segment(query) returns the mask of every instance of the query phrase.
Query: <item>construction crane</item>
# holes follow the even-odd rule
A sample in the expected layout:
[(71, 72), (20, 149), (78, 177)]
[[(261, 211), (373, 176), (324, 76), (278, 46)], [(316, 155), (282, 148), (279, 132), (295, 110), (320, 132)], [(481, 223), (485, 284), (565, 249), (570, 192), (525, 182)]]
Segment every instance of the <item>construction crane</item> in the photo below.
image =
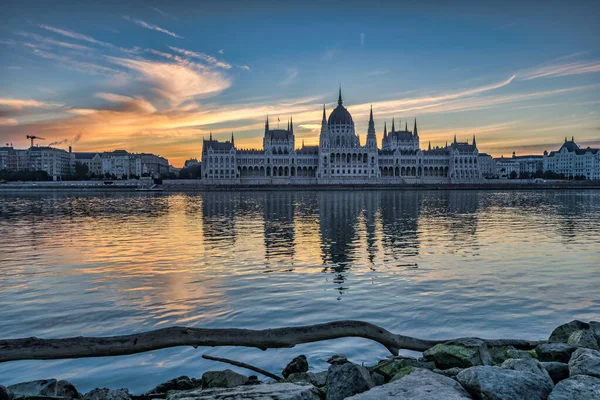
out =
[(34, 139), (43, 140), (45, 140), (45, 138), (40, 137), (32, 135), (27, 135), (26, 138), (31, 140), (31, 147), (35, 146), (34, 145)]

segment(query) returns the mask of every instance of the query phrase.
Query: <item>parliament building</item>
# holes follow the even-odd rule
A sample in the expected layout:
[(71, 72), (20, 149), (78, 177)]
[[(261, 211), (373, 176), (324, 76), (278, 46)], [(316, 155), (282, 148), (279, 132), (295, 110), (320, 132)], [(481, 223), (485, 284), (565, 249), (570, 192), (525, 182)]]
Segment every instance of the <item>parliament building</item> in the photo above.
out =
[(233, 133), (230, 141), (213, 140), (212, 136), (203, 142), (202, 157), (202, 176), (205, 184), (222, 185), (339, 185), (449, 183), (481, 182), (481, 172), (478, 162), (479, 154), (474, 136), (472, 142), (457, 142), (455, 134), (452, 144), (442, 147), (421, 150), (416, 118), (411, 132), (405, 122), (405, 129), (397, 128), (393, 119), (389, 133), (385, 124), (380, 148), (376, 134), (372, 108), (367, 130), (366, 141), (363, 145), (355, 130), (355, 125), (351, 115), (344, 106), (340, 89), (337, 106), (327, 118), (324, 106), (318, 146), (304, 146), (296, 148), (293, 123), (290, 119), (287, 129), (271, 129), (266, 118), (262, 149), (238, 149), (235, 145)]

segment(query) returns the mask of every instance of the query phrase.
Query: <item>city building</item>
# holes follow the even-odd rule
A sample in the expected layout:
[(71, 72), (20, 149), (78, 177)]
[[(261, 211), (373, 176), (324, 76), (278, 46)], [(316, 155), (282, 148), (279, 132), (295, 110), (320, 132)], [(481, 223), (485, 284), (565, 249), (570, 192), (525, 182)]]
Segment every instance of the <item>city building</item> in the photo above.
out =
[(573, 137), (569, 142), (565, 136), (565, 140), (559, 150), (550, 152), (544, 151), (543, 160), (543, 167), (545, 171), (550, 171), (556, 174), (564, 175), (565, 178), (575, 179), (583, 177), (588, 180), (600, 180), (600, 149), (595, 149), (588, 147), (582, 150), (575, 142)]
[(396, 129), (394, 118), (389, 133), (385, 123), (381, 148), (378, 147), (372, 109), (368, 125), (365, 145), (361, 144), (352, 116), (344, 106), (340, 88), (337, 107), (327, 116), (324, 106), (318, 146), (296, 145), (292, 118), (285, 129), (270, 129), (268, 116), (265, 123), (262, 149), (237, 149), (233, 134), (230, 141), (213, 140), (212, 133), (208, 140), (204, 140), (202, 152), (203, 178), (207, 184), (227, 185), (248, 184), (318, 184), (433, 183), (478, 182), (482, 180), (475, 136), (472, 142), (458, 142), (455, 135), (453, 143), (449, 145), (421, 150), (416, 119), (411, 132), (406, 121), (404, 129)]
[(136, 156), (140, 157), (141, 161), (142, 175), (150, 176), (157, 175), (165, 175), (169, 173), (169, 165), (168, 160), (160, 156), (148, 153), (137, 153)]
[(103, 175), (103, 166), (101, 154), (97, 152), (73, 152), (73, 167), (77, 163), (85, 164), (88, 168), (88, 175), (91, 176), (99, 177)]
[(533, 178), (537, 175), (542, 174), (544, 170), (543, 159), (543, 155), (531, 155), (517, 156), (515, 152), (513, 152), (511, 158), (500, 157), (495, 159), (496, 175), (502, 178), (510, 178), (513, 171), (516, 173), (516, 177), (521, 178)]
[(113, 175), (119, 178), (125, 177), (126, 178), (135, 176), (139, 178), (142, 174), (142, 165), (141, 158), (124, 150), (114, 150), (116, 151), (102, 153), (102, 170), (104, 175)]
[(51, 147), (41, 146), (34, 146), (27, 150), (26, 166), (25, 170), (38, 171), (44, 171), (55, 180), (64, 177), (70, 176), (72, 173), (72, 169), (71, 154), (65, 150)]
[(481, 174), (483, 178), (495, 178), (498, 176), (496, 168), (496, 164), (494, 158), (490, 155), (486, 153), (479, 153), (478, 158), (478, 162)]

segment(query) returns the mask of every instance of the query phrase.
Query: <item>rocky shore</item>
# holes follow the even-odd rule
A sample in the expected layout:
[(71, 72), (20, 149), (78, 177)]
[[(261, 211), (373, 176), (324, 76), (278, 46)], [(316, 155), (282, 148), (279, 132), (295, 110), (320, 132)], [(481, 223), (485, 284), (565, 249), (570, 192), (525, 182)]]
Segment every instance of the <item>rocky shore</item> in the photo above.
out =
[(354, 364), (342, 354), (332, 355), (328, 362), (331, 366), (325, 371), (311, 371), (307, 358), (301, 355), (292, 360), (281, 372), (282, 379), (276, 382), (262, 381), (255, 375), (247, 376), (228, 370), (206, 372), (198, 379), (184, 376), (162, 383), (143, 395), (133, 395), (126, 389), (97, 388), (83, 395), (68, 381), (51, 379), (20, 383), (6, 387), (0, 385), (0, 400), (145, 400), (156, 399), (179, 400), (231, 399), (298, 400), (333, 400), (442, 399), (446, 400), (471, 399), (494, 400), (600, 400), (600, 322), (573, 321), (556, 328), (546, 341), (535, 344), (524, 341), (523, 349), (510, 346), (490, 346), (481, 339), (467, 338), (439, 344), (425, 351), (420, 359), (398, 356), (383, 360), (370, 366)]

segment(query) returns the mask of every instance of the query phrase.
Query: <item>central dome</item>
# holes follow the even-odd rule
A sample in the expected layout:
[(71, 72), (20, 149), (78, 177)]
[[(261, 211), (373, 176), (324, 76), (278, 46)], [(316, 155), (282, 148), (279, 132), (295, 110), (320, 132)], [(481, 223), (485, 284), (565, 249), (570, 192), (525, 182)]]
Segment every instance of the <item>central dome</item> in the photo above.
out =
[(341, 92), (341, 88), (340, 88), (338, 101), (338, 105), (331, 113), (328, 119), (328, 125), (343, 124), (350, 125), (354, 125), (351, 115), (348, 111), (343, 105), (342, 97)]

